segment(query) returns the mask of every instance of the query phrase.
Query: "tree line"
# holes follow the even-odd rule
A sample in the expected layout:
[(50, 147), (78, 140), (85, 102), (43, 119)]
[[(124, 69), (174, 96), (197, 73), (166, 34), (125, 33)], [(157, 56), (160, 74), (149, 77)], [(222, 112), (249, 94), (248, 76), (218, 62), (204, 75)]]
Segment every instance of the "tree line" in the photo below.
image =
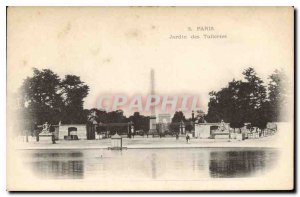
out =
[(25, 79), (19, 91), (20, 105), (20, 114), (27, 124), (26, 125), (34, 123), (37, 124), (42, 124), (46, 122), (53, 124), (58, 124), (60, 120), (65, 123), (85, 123), (88, 111), (83, 109), (83, 99), (88, 95), (89, 89), (88, 85), (81, 81), (80, 77), (73, 75), (66, 75), (62, 79), (55, 73), (49, 69), (40, 70), (33, 67), (33, 76)]
[[(149, 116), (144, 116), (137, 112), (127, 118), (121, 110), (108, 112), (94, 108), (92, 109), (83, 109), (84, 98), (88, 95), (89, 90), (89, 86), (82, 81), (79, 76), (73, 75), (66, 75), (62, 78), (49, 69), (43, 69), (41, 70), (34, 68), (32, 77), (27, 77), (24, 81), (19, 91), (21, 100), (21, 106), (18, 110), (21, 117), (19, 117), (25, 125), (40, 124), (47, 122), (54, 124), (61, 122), (64, 124), (86, 124), (89, 114), (95, 114), (97, 123), (125, 123), (132, 122), (135, 126), (135, 130), (149, 131)], [(213, 91), (209, 93), (210, 97), (207, 115), (202, 111), (197, 111), (195, 115), (194, 119), (185, 117), (183, 112), (179, 111), (175, 112), (172, 118), (172, 123), (184, 122), (186, 126), (186, 130), (192, 130), (192, 120), (198, 123), (207, 122), (219, 122), (222, 120), (229, 123), (232, 128), (240, 128), (244, 126), (244, 123), (249, 123), (253, 126), (263, 129), (266, 127), (267, 122), (275, 122), (282, 121), (282, 116), (280, 116), (280, 110), (287, 107), (287, 101), (289, 94), (287, 89), (288, 85), (288, 80), (283, 70), (275, 70), (269, 77), (269, 82), (267, 86), (257, 74), (254, 69), (250, 67), (243, 71), (244, 80), (236, 80), (234, 79), (218, 91)], [(173, 124), (171, 129), (175, 131), (179, 131), (179, 124)]]
[(287, 103), (289, 95), (288, 89), (288, 79), (283, 70), (275, 70), (269, 77), (269, 82), (267, 86), (265, 84), (252, 67), (248, 67), (243, 73), (244, 80), (236, 80), (234, 79), (227, 84), (227, 86), (218, 91), (209, 92), (210, 98), (208, 105), (208, 112), (205, 117), (206, 122), (218, 122), (222, 121), (229, 123), (232, 128), (239, 128), (243, 127), (245, 123), (250, 123), (252, 127), (256, 127), (262, 129), (266, 128), (267, 122), (275, 122), (284, 121), (285, 117), (281, 115), (282, 110), (287, 108)]

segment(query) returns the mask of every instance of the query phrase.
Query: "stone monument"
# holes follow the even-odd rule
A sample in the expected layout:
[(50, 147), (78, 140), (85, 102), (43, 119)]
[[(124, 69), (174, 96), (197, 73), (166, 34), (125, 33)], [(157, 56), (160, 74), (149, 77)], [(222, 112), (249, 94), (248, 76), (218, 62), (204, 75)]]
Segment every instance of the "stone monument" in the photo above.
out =
[[(156, 120), (155, 107), (152, 107), (151, 112), (151, 114), (149, 122), (149, 134), (152, 134), (157, 133), (156, 122), (157, 124)], [(151, 90), (151, 95), (155, 95), (155, 89), (154, 85), (155, 87), (154, 78), (154, 71), (155, 70), (151, 69), (150, 79), (151, 81), (151, 85), (150, 83), (151, 87), (150, 86)]]

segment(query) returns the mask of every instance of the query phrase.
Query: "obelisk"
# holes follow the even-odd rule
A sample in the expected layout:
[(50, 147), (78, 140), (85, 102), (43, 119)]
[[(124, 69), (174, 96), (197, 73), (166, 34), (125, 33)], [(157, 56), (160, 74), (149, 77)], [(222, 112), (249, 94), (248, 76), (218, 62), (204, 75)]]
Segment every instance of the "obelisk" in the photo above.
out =
[[(156, 121), (155, 106), (151, 108), (151, 113), (149, 123), (149, 134), (153, 134), (157, 132), (156, 127)], [(150, 78), (150, 87), (151, 95), (155, 95), (155, 82), (154, 71), (155, 70), (151, 69)]]

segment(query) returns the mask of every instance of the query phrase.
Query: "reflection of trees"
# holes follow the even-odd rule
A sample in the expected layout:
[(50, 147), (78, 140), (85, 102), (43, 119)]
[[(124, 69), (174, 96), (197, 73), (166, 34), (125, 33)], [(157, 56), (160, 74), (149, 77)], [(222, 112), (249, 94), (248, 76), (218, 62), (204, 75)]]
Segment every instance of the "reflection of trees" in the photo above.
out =
[(35, 160), (37, 160), (32, 163), (32, 167), (35, 172), (39, 177), (46, 178), (58, 178), (56, 179), (65, 178), (83, 178), (84, 174), (84, 163), (82, 159), (84, 155), (83, 154), (82, 152), (37, 152), (32, 155)]
[(84, 174), (84, 163), (82, 160), (78, 160), (60, 161), (50, 160), (52, 161), (42, 161), (34, 162), (33, 165), (35, 171), (36, 169), (36, 174), (40, 177), (47, 178), (51, 178), (53, 177), (58, 179), (61, 178), (77, 178), (75, 179), (83, 178)]
[(230, 151), (226, 152), (220, 151), (210, 153), (210, 161), (209, 166), (210, 176), (214, 178), (219, 178), (240, 177), (247, 177), (252, 175), (256, 172), (266, 169), (266, 166), (271, 167), (274, 162), (275, 162), (276, 156), (272, 150), (254, 150), (252, 151)]

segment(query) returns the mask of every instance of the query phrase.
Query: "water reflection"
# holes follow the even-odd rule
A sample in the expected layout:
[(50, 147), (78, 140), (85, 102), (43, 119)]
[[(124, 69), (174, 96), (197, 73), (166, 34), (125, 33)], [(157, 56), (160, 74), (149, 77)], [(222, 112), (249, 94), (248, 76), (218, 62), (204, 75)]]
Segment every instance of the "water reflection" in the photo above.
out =
[(271, 168), (275, 162), (275, 157), (273, 152), (267, 151), (261, 151), (257, 150), (253, 151), (249, 151), (226, 151), (210, 152), (210, 162), (209, 164), (210, 176), (214, 178), (244, 177), (248, 177), (254, 175), (257, 173), (263, 173), (266, 168)]
[(82, 157), (83, 155), (83, 153), (81, 152), (48, 152), (42, 151), (44, 152), (37, 153), (33, 153), (33, 157), (38, 158), (64, 158), (69, 157), (73, 158), (78, 157)]
[(156, 161), (156, 154), (152, 153), (151, 157), (152, 155), (151, 162), (152, 175), (152, 179), (156, 179), (156, 164), (157, 166)]
[(33, 163), (33, 168), (38, 175), (42, 178), (46, 178), (65, 179), (80, 179), (84, 178), (84, 169), (83, 171), (84, 162), (80, 160), (80, 161), (73, 160), (71, 161), (38, 161)]
[(25, 156), (29, 165), (37, 175), (39, 177), (53, 179), (91, 179), (104, 180), (108, 179), (125, 180), (199, 180), (205, 178), (231, 178), (240, 177), (259, 176), (265, 173), (269, 169), (273, 167), (278, 157), (277, 150), (268, 148), (263, 149), (251, 148), (244, 149), (238, 148), (224, 148), (220, 149), (214, 148), (196, 148), (194, 149), (131, 149), (122, 151), (98, 150), (77, 150), (79, 151), (62, 150), (24, 151)]

